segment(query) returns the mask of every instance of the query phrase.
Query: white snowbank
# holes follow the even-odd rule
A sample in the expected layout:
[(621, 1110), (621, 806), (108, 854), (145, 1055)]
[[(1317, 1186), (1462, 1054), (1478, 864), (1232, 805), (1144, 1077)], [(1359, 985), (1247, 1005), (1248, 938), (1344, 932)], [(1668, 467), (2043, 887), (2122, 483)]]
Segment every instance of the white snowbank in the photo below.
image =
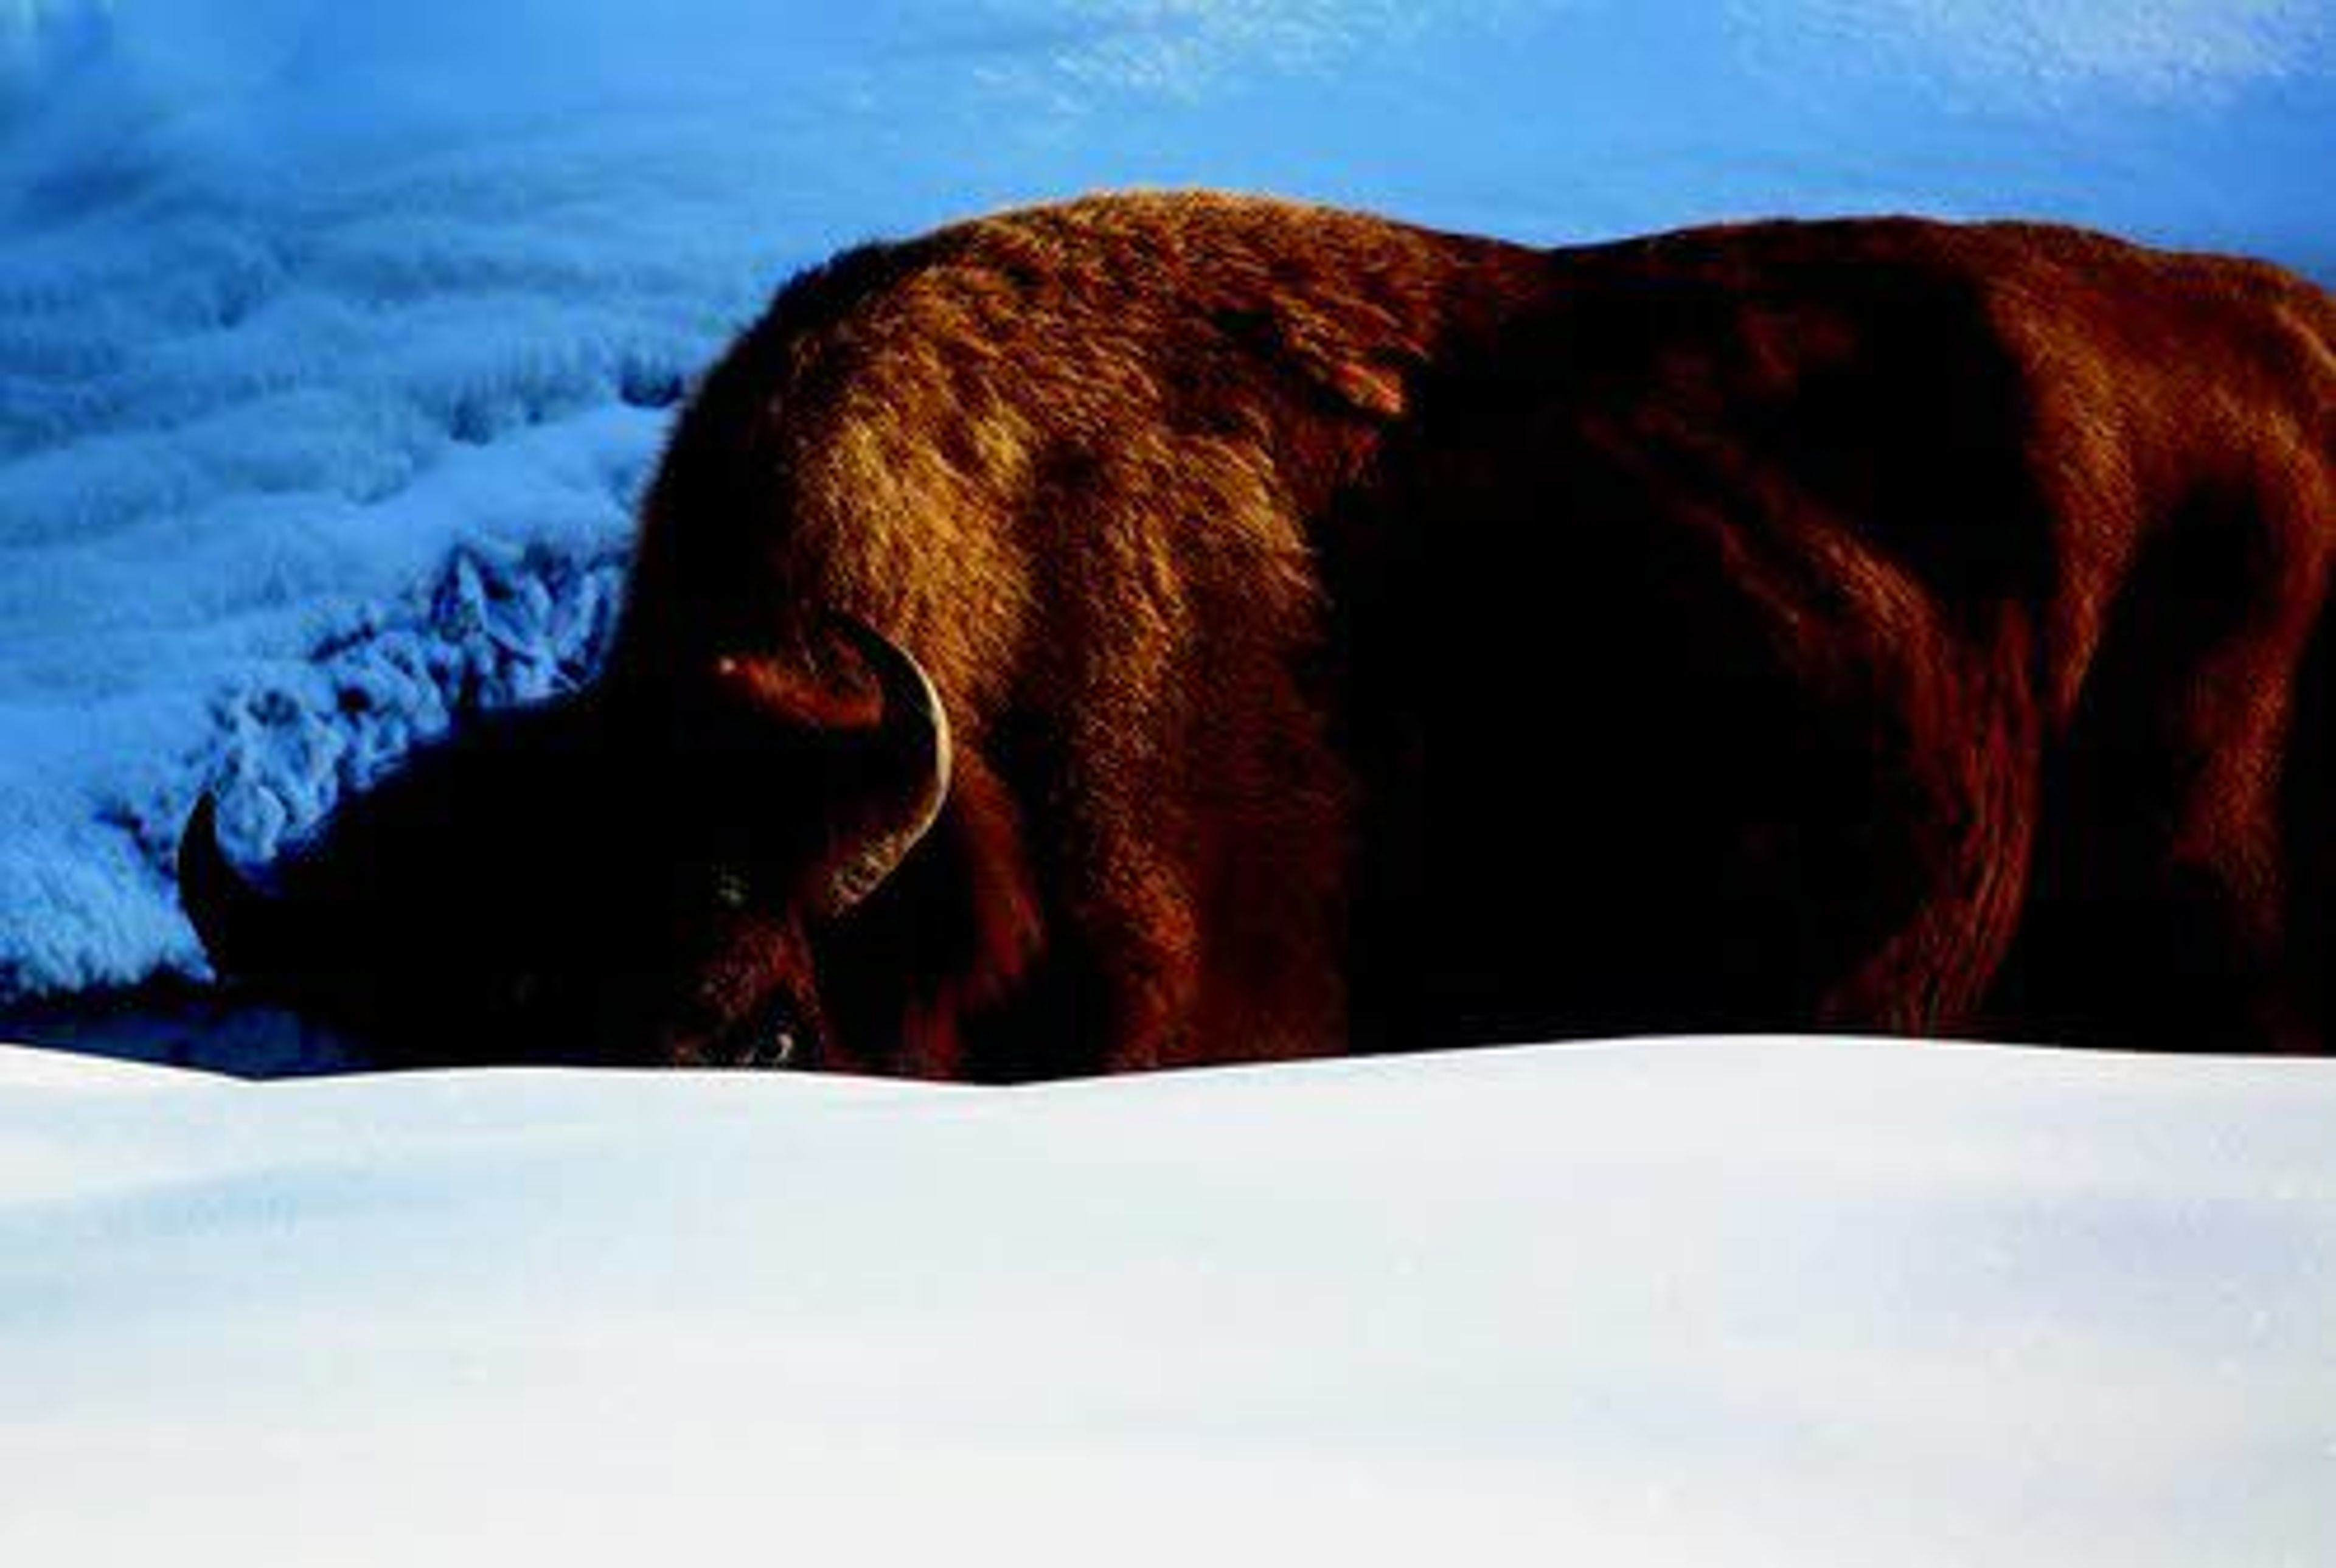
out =
[(501, 1072), (238, 1086), (150, 1070), (0, 1052), (0, 1560), (26, 1563), (790, 1561), (1154, 1563), (2303, 1564), (2336, 1558), (2336, 1069), (2326, 1064), (2148, 1059), (1852, 1041), (1736, 1040), (1529, 1049), (979, 1092), (813, 1078)]
[(0, 999), (195, 963), (166, 882), (170, 844), (195, 789), (220, 776), (231, 842), (264, 853), (451, 710), (546, 690), (588, 667), (628, 531), (628, 509), (681, 384), (786, 272), (844, 242), (1010, 201), (1128, 182), (1262, 187), (1551, 241), (1747, 212), (1891, 207), (2062, 214), (2178, 241), (2263, 249), (2323, 270), (2331, 258), (2326, 165), (2336, 107), (2331, 6), (2309, 0), (1887, 0), (1729, 1), (866, 0), (846, 6), (771, 6), (746, 0), (6, 0), (0, 4)]

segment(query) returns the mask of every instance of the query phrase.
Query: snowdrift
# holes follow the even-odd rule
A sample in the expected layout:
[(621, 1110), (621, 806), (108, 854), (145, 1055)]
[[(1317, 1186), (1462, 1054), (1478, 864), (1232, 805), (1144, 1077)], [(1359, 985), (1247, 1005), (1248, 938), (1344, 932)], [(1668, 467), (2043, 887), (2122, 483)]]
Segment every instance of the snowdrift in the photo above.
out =
[(992, 1092), (803, 1077), (490, 1072), (250, 1086), (24, 1050), (0, 1054), (0, 1558), (21, 1563), (768, 1561), (1169, 1563), (2269, 1564), (2336, 1561), (2336, 1072), (2326, 1064), (2148, 1059), (1850, 1040), (1763, 1039), (1571, 1047), (1192, 1074)]

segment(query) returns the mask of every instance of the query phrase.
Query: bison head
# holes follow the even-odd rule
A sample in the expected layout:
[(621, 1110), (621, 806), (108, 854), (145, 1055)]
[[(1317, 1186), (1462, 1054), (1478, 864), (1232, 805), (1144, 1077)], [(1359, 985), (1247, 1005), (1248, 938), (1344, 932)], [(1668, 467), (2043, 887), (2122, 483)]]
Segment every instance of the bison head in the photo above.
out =
[(346, 1031), (389, 1062), (502, 1060), (750, 1066), (806, 1065), (821, 1058), (825, 1033), (814, 955), (826, 925), (845, 920), (900, 864), (935, 821), (949, 788), (950, 741), (940, 699), (913, 657), (861, 624), (842, 621), (801, 656), (720, 657), (684, 677), (603, 684), (566, 701), (485, 721), (418, 755), (381, 785), (345, 804), (321, 833), (258, 880), (235, 870), (219, 847), (209, 797), (195, 807), (180, 847), (180, 895), (215, 967), (224, 978)]

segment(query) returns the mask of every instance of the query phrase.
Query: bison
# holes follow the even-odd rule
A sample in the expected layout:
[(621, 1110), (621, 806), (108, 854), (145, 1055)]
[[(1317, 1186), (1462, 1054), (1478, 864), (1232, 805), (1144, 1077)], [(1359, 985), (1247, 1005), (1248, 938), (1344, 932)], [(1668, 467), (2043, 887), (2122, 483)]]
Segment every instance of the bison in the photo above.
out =
[(200, 804), (180, 848), (184, 900), (219, 971), (379, 1042), (390, 1060), (782, 1065), (983, 1080), (1594, 1034), (1775, 1029), (1968, 1035), (2136, 1047), (2309, 1051), (2330, 1042), (2336, 911), (2335, 302), (2262, 263), (2153, 251), (2068, 228), (1896, 220), (1753, 223), (1546, 250), (1267, 199), (1142, 193), (1017, 210), (844, 254), (791, 282), (694, 389), (644, 502), (626, 609), (605, 671), (579, 695), (476, 725), (423, 755), (262, 875), (233, 869)]

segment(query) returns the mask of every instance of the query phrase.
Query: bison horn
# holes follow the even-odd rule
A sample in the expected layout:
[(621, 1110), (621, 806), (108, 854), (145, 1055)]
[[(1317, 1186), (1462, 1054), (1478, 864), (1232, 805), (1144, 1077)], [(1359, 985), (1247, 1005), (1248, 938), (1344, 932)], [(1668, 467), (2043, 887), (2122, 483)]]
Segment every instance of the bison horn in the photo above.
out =
[(180, 842), (177, 861), (180, 901), (214, 968), (222, 975), (252, 973), (260, 959), (282, 946), (275, 939), (282, 925), (279, 908), (270, 895), (247, 879), (228, 859), (218, 842), (215, 802), (207, 792), (193, 808)]
[(823, 890), (821, 912), (832, 916), (854, 907), (891, 874), (938, 819), (949, 788), (951, 742), (945, 709), (929, 676), (909, 653), (858, 619), (840, 614), (831, 618), (838, 636), (858, 654), (877, 683), (883, 708), (877, 731), (886, 782), (872, 824), (852, 835), (851, 846), (830, 871)]

